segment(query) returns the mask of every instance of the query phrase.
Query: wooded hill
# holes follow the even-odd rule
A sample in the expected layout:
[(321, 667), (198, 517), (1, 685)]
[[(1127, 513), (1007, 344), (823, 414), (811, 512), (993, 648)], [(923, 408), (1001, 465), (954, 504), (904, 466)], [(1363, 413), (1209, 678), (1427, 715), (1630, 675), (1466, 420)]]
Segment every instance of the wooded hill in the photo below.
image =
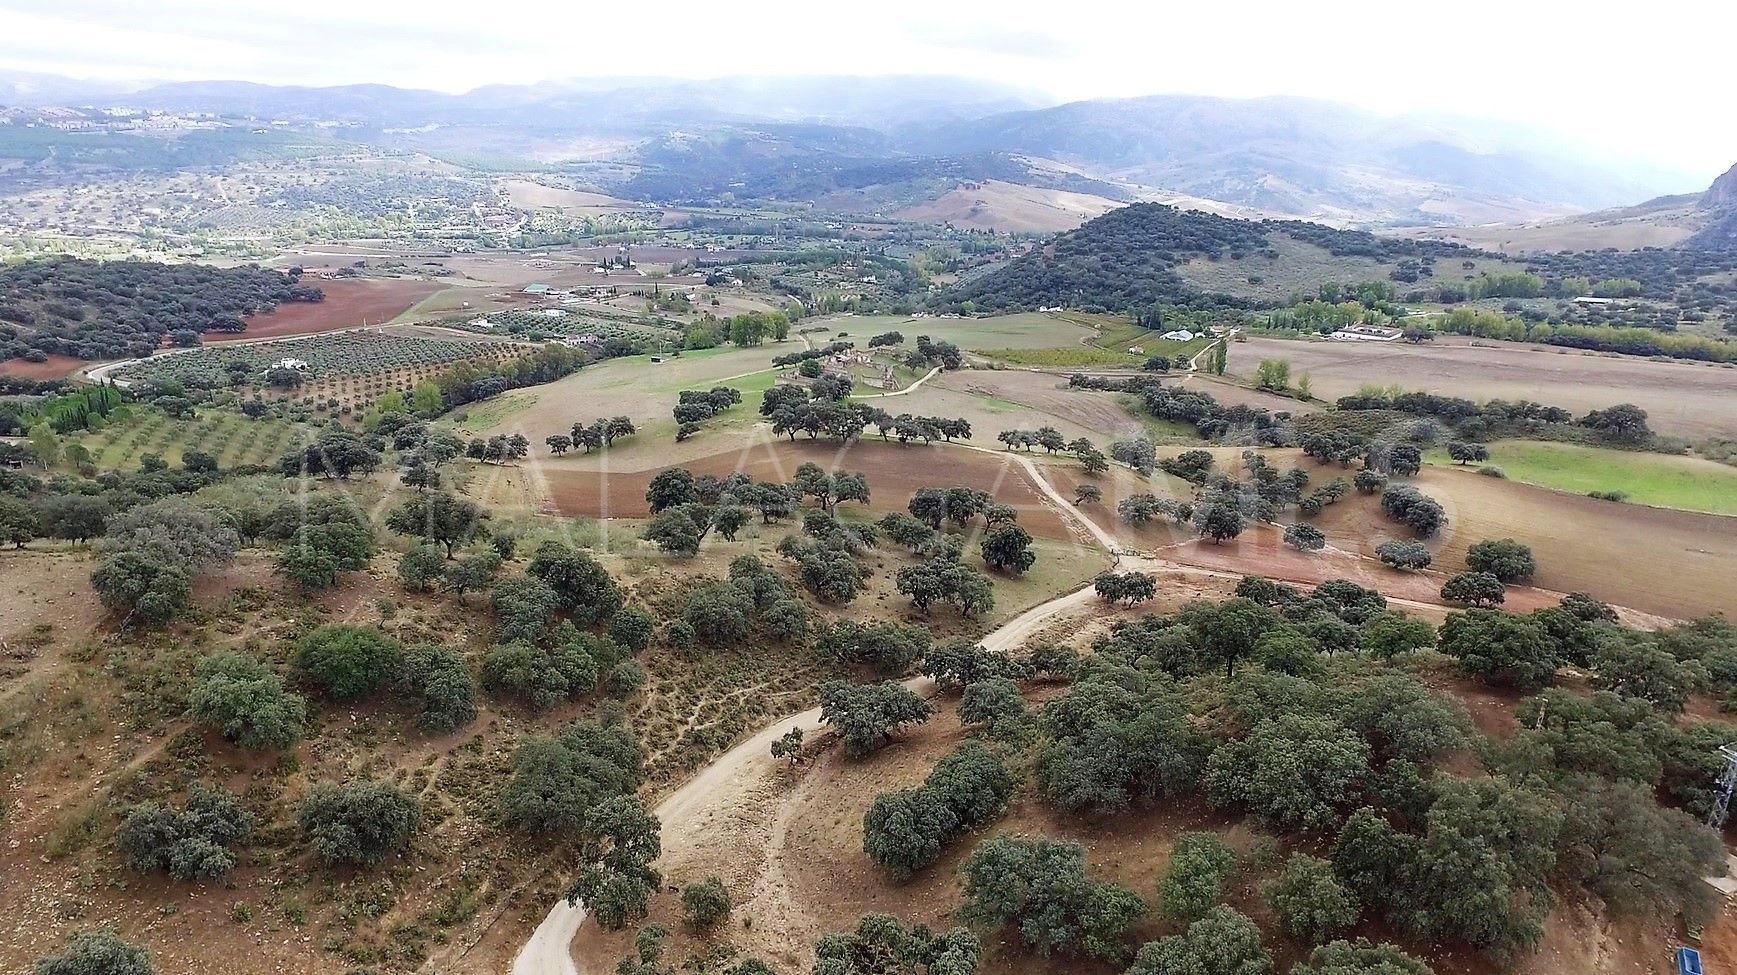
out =
[(956, 307), (968, 301), (979, 311), (1015, 310), (1060, 305), (1092, 311), (1123, 311), (1162, 303), (1193, 307), (1249, 306), (1255, 303), (1239, 295), (1206, 293), (1186, 282), (1174, 269), (1192, 258), (1241, 260), (1253, 252), (1270, 250), (1277, 235), (1323, 248), (1335, 257), (1361, 256), (1382, 260), (1413, 260), (1425, 265), (1439, 257), (1473, 256), (1476, 252), (1458, 245), (1428, 240), (1401, 240), (1298, 221), (1246, 221), (1154, 203), (1132, 205), (1108, 213), (993, 272), (955, 286), (943, 296), (942, 303)]
[(39, 354), (61, 354), (86, 359), (122, 358), (149, 355), (170, 334), (189, 331), (194, 339), (205, 331), (239, 332), (245, 329), (244, 316), (267, 312), (288, 301), (323, 301), (324, 293), (317, 287), (298, 283), (299, 275), (249, 265), (227, 269), (195, 264), (173, 265), (141, 261), (92, 261), (73, 258), (57, 258), (0, 267), (0, 359)]

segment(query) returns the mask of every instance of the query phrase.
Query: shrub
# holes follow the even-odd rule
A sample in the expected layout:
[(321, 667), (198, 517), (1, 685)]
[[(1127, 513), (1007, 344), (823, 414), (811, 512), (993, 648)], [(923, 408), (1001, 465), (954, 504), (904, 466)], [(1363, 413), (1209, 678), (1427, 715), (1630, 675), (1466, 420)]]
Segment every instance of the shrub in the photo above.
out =
[(1210, 833), (1185, 833), (1178, 837), (1173, 847), (1167, 874), (1159, 886), (1161, 908), (1164, 914), (1176, 920), (1192, 921), (1202, 916), (1220, 901), (1225, 883), (1237, 867), (1235, 854), (1215, 835)]
[(451, 648), (438, 645), (427, 644), (410, 647), (405, 653), (404, 678), (406, 690), (422, 703), (417, 722), (425, 729), (434, 732), (448, 732), (469, 723), (476, 715), (477, 687), (461, 653)]
[(651, 616), (645, 611), (636, 607), (624, 607), (615, 613), (610, 622), (608, 632), (613, 641), (630, 652), (637, 652), (646, 648), (649, 644), (655, 629), (655, 623)]
[(701, 931), (712, 929), (729, 918), (733, 906), (732, 899), (728, 890), (718, 876), (711, 876), (702, 881), (688, 885), (681, 892), (684, 919), (690, 928)]
[(327, 625), (314, 630), (299, 641), (295, 661), (296, 667), (304, 678), (320, 686), (327, 696), (335, 700), (349, 700), (370, 693), (398, 675), (403, 663), (403, 653), (396, 643), (374, 629), (349, 625)]
[(134, 806), (127, 812), (117, 831), (116, 840), (131, 869), (141, 872), (163, 870), (184, 881), (211, 881), (220, 879), (235, 866), (235, 857), (230, 848), (250, 836), (254, 820), (240, 805), (233, 794), (196, 783), (190, 788), (187, 802), (181, 811), (151, 803)]
[(417, 800), (392, 783), (360, 781), (342, 784), (327, 783), (316, 786), (303, 801), (298, 812), (298, 823), (304, 836), (320, 856), (331, 863), (374, 865), (405, 846), (420, 824), (421, 813)]
[(639, 786), (643, 758), (639, 744), (626, 729), (583, 720), (552, 737), (532, 737), (519, 746), (512, 759), (511, 774), (500, 796), (503, 819), (508, 828), (562, 840), (578, 837), (593, 806), (607, 798), (629, 794)]
[(154, 975), (155, 971), (147, 951), (123, 941), (110, 931), (79, 932), (70, 939), (67, 949), (62, 953), (45, 957), (38, 961), (33, 970), (34, 975)]
[(285, 690), (280, 679), (258, 660), (233, 653), (224, 653), (205, 660), (197, 667), (189, 695), (189, 713), (194, 719), (215, 729), (226, 739), (246, 748), (286, 748), (302, 738), (306, 717), (306, 703), (301, 697)]
[(1529, 547), (1512, 539), (1505, 539), (1480, 541), (1469, 547), (1466, 556), (1467, 569), (1476, 572), (1484, 572), (1492, 575), (1505, 584), (1521, 583), (1530, 579), (1536, 571), (1536, 562)]
[(1272, 969), (1271, 957), (1262, 944), (1260, 932), (1253, 921), (1231, 908), (1219, 906), (1189, 925), (1185, 934), (1169, 936), (1143, 946), (1125, 975), (1267, 975)]
[(547, 649), (522, 640), (498, 645), (485, 654), (482, 669), (482, 682), (491, 694), (503, 697), (517, 697), (539, 710), (547, 710), (571, 698), (581, 696), (595, 689), (598, 679), (598, 668), (593, 655), (582, 642), (561, 643)]
[(1340, 932), (1356, 923), (1359, 911), (1355, 897), (1339, 882), (1329, 861), (1299, 853), (1291, 857), (1282, 876), (1268, 891), (1268, 900), (1282, 928), (1290, 935), (1313, 945), (1323, 944)]

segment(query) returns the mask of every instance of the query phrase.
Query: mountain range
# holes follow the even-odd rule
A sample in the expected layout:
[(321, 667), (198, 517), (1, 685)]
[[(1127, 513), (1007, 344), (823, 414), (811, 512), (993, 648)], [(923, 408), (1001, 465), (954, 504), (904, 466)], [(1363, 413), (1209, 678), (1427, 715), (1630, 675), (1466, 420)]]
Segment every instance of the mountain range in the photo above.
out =
[(1383, 116), (1336, 103), (1293, 98), (1232, 99), (1178, 94), (1048, 105), (1037, 93), (985, 82), (938, 76), (675, 79), (611, 78), (486, 87), (459, 94), (370, 85), (315, 88), (218, 81), (126, 86), (0, 72), (0, 103), (16, 106), (64, 105), (192, 112), (294, 125), (337, 124), (345, 140), (438, 154), (459, 152), (573, 167), (605, 161), (596, 189), (640, 198), (684, 203), (748, 197), (815, 202), (837, 209), (892, 210), (933, 204), (983, 181), (1088, 195), (1083, 211), (1140, 199), (1206, 201), (1249, 215), (1298, 217), (1360, 227), (1460, 226), (1557, 218), (1680, 191), (1697, 182), (1685, 174), (1644, 170), (1522, 138), (1500, 124)]

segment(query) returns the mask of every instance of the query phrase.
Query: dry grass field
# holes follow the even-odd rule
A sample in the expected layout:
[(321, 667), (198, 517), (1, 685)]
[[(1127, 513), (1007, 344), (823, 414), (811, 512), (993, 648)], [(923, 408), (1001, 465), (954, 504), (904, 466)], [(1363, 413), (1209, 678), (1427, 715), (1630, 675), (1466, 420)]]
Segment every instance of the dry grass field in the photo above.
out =
[(1648, 410), (1650, 425), (1659, 432), (1688, 437), (1737, 436), (1737, 368), (1681, 361), (1656, 361), (1634, 357), (1591, 354), (1542, 346), (1443, 338), (1428, 344), (1309, 341), (1253, 337), (1230, 346), (1229, 372), (1243, 378), (1253, 377), (1260, 359), (1288, 359), (1294, 376), (1310, 374), (1314, 395), (1329, 401), (1368, 385), (1393, 386), (1475, 399), (1527, 399), (1581, 413), (1627, 401)]
[(1121, 205), (1115, 201), (1101, 196), (989, 180), (978, 184), (961, 185), (935, 198), (895, 212), (893, 216), (900, 220), (951, 225), (957, 228), (1003, 232), (1045, 234), (1074, 229), (1087, 221)]

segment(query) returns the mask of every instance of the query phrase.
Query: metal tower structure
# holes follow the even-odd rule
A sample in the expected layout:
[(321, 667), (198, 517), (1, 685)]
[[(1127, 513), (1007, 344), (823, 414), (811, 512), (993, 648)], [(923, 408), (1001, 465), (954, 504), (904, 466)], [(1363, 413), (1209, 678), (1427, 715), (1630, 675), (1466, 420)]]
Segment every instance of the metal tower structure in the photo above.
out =
[(1734, 790), (1737, 790), (1737, 746), (1725, 745), (1720, 747), (1719, 752), (1725, 760), (1725, 768), (1716, 785), (1713, 805), (1707, 817), (1706, 824), (1716, 830), (1722, 830), (1727, 819)]

